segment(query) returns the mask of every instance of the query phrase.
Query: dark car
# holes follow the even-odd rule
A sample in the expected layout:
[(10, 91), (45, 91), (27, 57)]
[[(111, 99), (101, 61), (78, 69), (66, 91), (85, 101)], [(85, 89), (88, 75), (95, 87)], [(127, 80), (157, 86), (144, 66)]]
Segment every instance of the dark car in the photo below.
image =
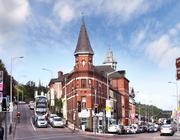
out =
[(150, 133), (154, 132), (154, 126), (150, 126), (147, 128), (147, 132)]

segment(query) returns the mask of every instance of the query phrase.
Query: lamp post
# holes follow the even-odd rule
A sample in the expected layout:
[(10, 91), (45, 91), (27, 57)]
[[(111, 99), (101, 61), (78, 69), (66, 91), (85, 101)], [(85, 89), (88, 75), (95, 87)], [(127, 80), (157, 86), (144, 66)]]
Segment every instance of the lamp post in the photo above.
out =
[(50, 72), (51, 76), (51, 78), (53, 78), (53, 74), (52, 70), (46, 68), (42, 68), (42, 70)]
[[(12, 92), (12, 75), (13, 65), (13, 61), (16, 59), (21, 59), (25, 57), (21, 56), (19, 57), (11, 57), (11, 67), (10, 74), (11, 72), (10, 81), (10, 104), (12, 107), (13, 102), (12, 104), (12, 95), (13, 97)], [(13, 123), (12, 116), (12, 112), (10, 112), (10, 131), (11, 133), (12, 125), (12, 121)]]
[[(178, 90), (178, 86), (177, 82), (173, 82), (169, 81), (171, 82), (167, 82), (173, 84), (176, 86), (176, 90), (177, 102), (177, 111), (178, 113), (179, 103), (179, 99)], [(177, 132), (179, 132), (179, 117), (180, 116), (176, 115), (177, 123)]]
[[(107, 73), (107, 100), (109, 100), (109, 76), (112, 74), (116, 73), (118, 71), (114, 71)], [(108, 119), (108, 127), (107, 130), (109, 127), (109, 116)], [(110, 109), (110, 111), (111, 111), (111, 110)]]

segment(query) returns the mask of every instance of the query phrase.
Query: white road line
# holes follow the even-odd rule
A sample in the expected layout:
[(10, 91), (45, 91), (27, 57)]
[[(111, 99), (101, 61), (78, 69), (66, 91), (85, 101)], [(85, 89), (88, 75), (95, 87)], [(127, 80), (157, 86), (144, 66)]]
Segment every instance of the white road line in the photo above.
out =
[(36, 130), (36, 128), (34, 126), (32, 122), (32, 119), (30, 117), (30, 121), (32, 126), (34, 130), (35, 132)]

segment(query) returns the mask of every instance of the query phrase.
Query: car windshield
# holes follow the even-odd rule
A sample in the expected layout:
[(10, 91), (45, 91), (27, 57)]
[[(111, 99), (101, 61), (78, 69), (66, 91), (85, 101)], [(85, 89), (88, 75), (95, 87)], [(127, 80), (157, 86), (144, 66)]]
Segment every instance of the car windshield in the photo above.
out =
[(40, 118), (37, 120), (41, 121), (45, 121), (45, 119), (44, 118)]
[(60, 118), (54, 118), (54, 121), (62, 121), (62, 119)]

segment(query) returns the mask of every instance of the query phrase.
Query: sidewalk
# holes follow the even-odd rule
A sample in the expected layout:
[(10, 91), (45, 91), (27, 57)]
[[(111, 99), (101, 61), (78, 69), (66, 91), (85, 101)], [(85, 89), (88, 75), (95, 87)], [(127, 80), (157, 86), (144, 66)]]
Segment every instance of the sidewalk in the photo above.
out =
[(175, 132), (175, 134), (173, 135), (180, 137), (180, 130), (179, 132)]
[[(15, 131), (16, 131), (16, 112), (17, 112), (17, 105), (14, 105), (14, 108), (13, 108), (13, 114), (12, 114), (12, 117), (13, 117), (12, 119), (13, 119), (13, 122), (12, 122), (12, 130), (11, 130), (11, 134), (9, 134), (9, 131), (10, 131), (9, 127), (10, 128), (9, 119), (8, 119), (8, 122), (7, 122), (8, 124), (7, 124), (7, 140), (14, 140), (14, 137), (15, 137)], [(8, 115), (8, 116), (10, 116)], [(9, 117), (8, 118), (9, 118)]]
[(106, 136), (113, 136), (114, 134), (105, 133), (101, 133), (86, 131), (84, 131), (79, 128), (79, 130), (76, 126), (74, 130), (74, 124), (73, 124), (69, 122), (68, 123), (67, 129), (68, 128), (74, 133), (78, 133), (84, 135), (88, 135), (93, 136), (98, 135), (103, 136), (101, 135)]

